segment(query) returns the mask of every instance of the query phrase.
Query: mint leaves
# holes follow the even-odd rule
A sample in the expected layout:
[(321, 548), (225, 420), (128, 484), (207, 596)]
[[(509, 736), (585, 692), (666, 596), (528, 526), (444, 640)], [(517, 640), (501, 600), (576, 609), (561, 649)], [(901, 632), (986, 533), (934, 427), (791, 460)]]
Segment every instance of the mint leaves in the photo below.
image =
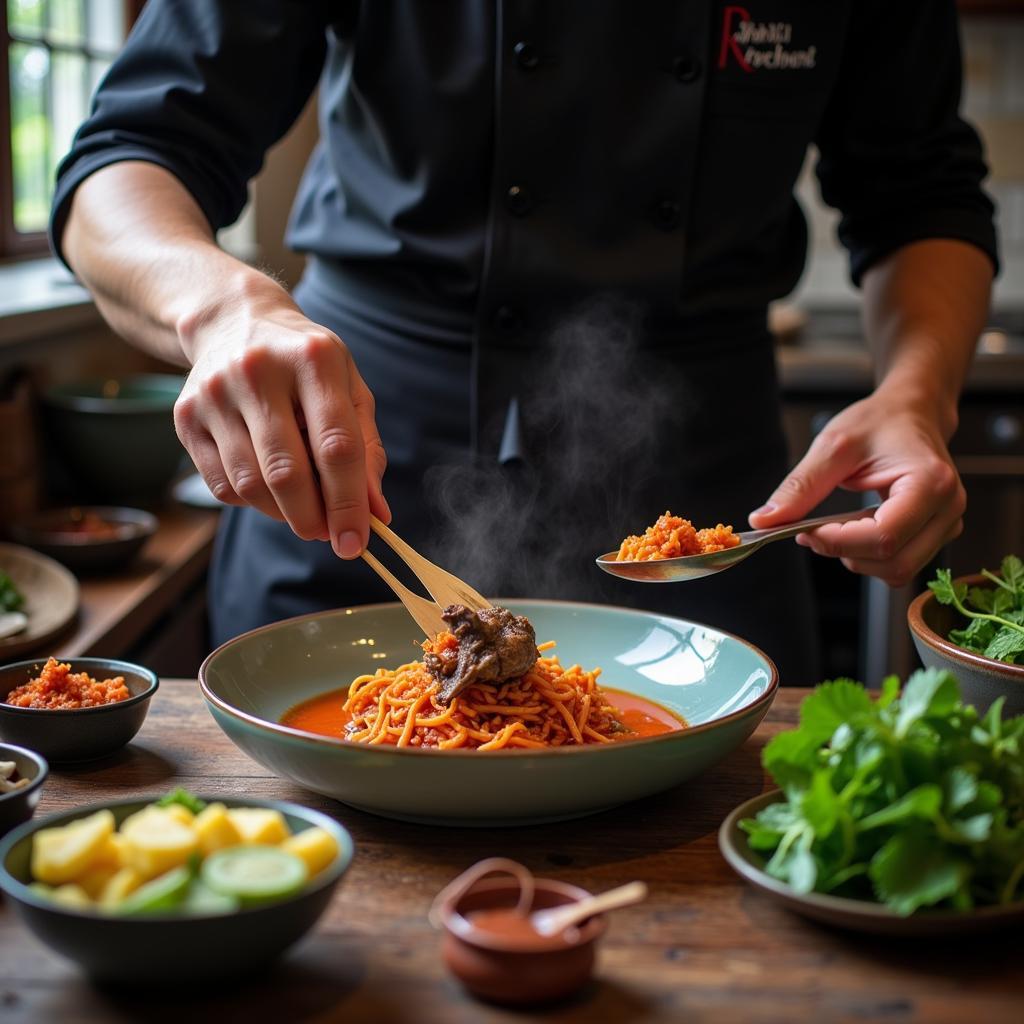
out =
[[(897, 677), (885, 679), (880, 697), (873, 699), (859, 683), (841, 679), (821, 684), (802, 703), (798, 728), (774, 736), (763, 751), (763, 765), (785, 792), (786, 799), (741, 822), (751, 848), (766, 856), (765, 871), (801, 892), (816, 891), (881, 902), (904, 916), (922, 907), (969, 908), (1024, 900), (1024, 716), (1003, 720), (1001, 699), (981, 718), (973, 707), (962, 704), (957, 679), (947, 671), (927, 670), (914, 673), (900, 692)], [(1014, 585), (1024, 586), (1023, 572)]]
[(962, 583), (954, 583), (949, 569), (937, 569), (936, 579), (928, 584), (940, 603), (953, 606), (969, 621), (966, 628), (952, 630), (948, 637), (953, 643), (991, 658), (1010, 663), (1024, 663), (1024, 562), (1014, 554), (1002, 560), (999, 577), (986, 569), (982, 573), (993, 583), (993, 587), (969, 587)]

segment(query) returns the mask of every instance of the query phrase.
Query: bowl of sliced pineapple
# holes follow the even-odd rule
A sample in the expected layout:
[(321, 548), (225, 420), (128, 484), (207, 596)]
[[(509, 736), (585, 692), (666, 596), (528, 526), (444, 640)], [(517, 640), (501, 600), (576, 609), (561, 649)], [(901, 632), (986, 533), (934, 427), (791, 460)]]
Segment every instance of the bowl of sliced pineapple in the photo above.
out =
[(182, 977), (208, 978), (242, 974), (261, 969), (301, 938), (323, 914), (354, 853), (350, 835), (334, 818), (298, 805), (279, 801), (198, 796), (179, 790), (159, 800), (124, 800), (66, 811), (20, 826), (0, 841), (0, 887), (21, 919), (39, 939), (98, 980), (132, 984), (173, 983)]

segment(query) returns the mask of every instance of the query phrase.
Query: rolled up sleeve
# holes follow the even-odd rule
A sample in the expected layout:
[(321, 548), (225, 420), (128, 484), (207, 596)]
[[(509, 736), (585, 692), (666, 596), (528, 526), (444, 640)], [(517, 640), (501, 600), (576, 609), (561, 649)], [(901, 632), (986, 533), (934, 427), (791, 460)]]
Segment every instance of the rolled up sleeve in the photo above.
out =
[(63, 260), (61, 238), (75, 190), (87, 177), (108, 164), (139, 160), (159, 165), (177, 177), (196, 200), (215, 231), (235, 221), (246, 203), (249, 182), (261, 166), (266, 150), (285, 133), (301, 111), (318, 80), (326, 53), (327, 3), (304, 0), (149, 0), (125, 45), (94, 96), (91, 111), (58, 169), (49, 229), (52, 249)]
[(860, 1), (854, 4), (839, 83), (815, 138), (820, 154), (817, 169), (824, 201), (840, 210), (839, 238), (850, 254), (851, 277), (858, 286), (864, 273), (874, 264), (905, 244), (931, 238), (957, 239), (979, 247), (998, 269), (997, 241), (992, 203), (980, 185), (987, 173), (978, 133), (958, 115), (961, 86), (961, 59), (956, 11), (952, 0), (919, 0), (897, 3)]

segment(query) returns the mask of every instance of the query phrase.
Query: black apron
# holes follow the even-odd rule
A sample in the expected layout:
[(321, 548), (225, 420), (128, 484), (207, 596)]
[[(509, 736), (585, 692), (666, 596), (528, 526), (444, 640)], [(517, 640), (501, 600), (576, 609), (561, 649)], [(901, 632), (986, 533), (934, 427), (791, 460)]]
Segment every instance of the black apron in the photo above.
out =
[[(501, 354), (501, 371), (476, 388), (473, 348), (457, 342), (457, 324), (448, 338), (441, 324), (403, 337), (373, 321), (373, 296), (349, 294), (332, 301), (315, 266), (296, 293), (305, 313), (343, 337), (377, 401), (377, 423), (390, 460), (384, 484), (397, 531), (409, 542), (489, 596), (569, 599), (629, 606), (677, 615), (729, 630), (762, 647), (779, 665), (783, 681), (804, 686), (817, 678), (817, 654), (806, 553), (791, 543), (773, 544), (746, 562), (714, 578), (674, 585), (633, 584), (601, 573), (592, 560), (669, 509), (701, 526), (725, 522), (743, 530), (747, 514), (770, 494), (787, 469), (772, 344), (762, 324), (737, 318), (670, 330), (649, 323), (642, 308), (613, 298), (598, 298), (563, 310), (560, 319), (537, 331), (538, 342)], [(301, 541), (286, 527), (249, 508), (231, 508), (224, 514), (211, 577), (211, 624), (214, 644), (274, 620), (315, 610), (394, 599), (365, 563), (339, 561), (327, 543)]]

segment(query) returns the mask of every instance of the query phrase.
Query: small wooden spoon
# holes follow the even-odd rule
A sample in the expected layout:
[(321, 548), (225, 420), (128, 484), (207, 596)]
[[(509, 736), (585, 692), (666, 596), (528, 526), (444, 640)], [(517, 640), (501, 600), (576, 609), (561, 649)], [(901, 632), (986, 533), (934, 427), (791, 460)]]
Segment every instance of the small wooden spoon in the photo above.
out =
[(548, 936), (557, 934), (578, 923), (600, 913), (638, 903), (645, 899), (648, 893), (647, 885), (641, 881), (635, 881), (570, 904), (533, 912), (530, 916), (531, 924), (538, 933)]

